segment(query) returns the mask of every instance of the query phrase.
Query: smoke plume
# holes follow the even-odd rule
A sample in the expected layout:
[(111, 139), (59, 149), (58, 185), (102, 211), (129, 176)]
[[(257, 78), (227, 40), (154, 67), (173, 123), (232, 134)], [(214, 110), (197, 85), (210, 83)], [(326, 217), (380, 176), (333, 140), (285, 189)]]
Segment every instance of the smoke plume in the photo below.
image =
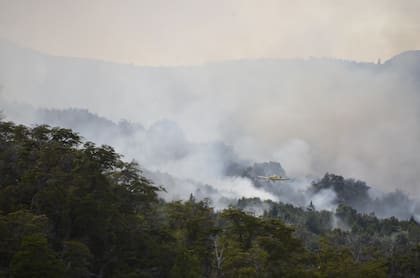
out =
[[(1, 43), (0, 48), (0, 83), (2, 87), (2, 108), (9, 119), (25, 121), (29, 123), (44, 122), (63, 125), (63, 120), (50, 118), (53, 114), (45, 113), (43, 120), (36, 108), (62, 109), (73, 107), (86, 109), (109, 119), (99, 118), (99, 125), (85, 126), (82, 120), (71, 116), (84, 114), (77, 110), (66, 118), (72, 126), (90, 140), (113, 145), (130, 159), (134, 158), (151, 171), (165, 172), (183, 180), (190, 179), (207, 184), (227, 195), (259, 196), (281, 200), (281, 194), (275, 194), (266, 188), (256, 189), (247, 178), (226, 178), (225, 169), (233, 161), (245, 166), (252, 165), (251, 161), (280, 161), (288, 176), (295, 180), (309, 180), (300, 186), (307, 189), (314, 177), (320, 177), (327, 171), (366, 181), (370, 186), (386, 193), (398, 190), (419, 197), (420, 161), (418, 154), (420, 138), (420, 97), (419, 93), (420, 56), (419, 52), (406, 52), (382, 64), (362, 63), (328, 59), (289, 60), (243, 60), (188, 67), (138, 67), (83, 59), (55, 57)], [(326, 190), (318, 203), (330, 203), (334, 196)], [(32, 108), (17, 108), (17, 103), (30, 103)], [(290, 198), (299, 199), (299, 193), (292, 193)], [(115, 124), (122, 118), (129, 120)]]

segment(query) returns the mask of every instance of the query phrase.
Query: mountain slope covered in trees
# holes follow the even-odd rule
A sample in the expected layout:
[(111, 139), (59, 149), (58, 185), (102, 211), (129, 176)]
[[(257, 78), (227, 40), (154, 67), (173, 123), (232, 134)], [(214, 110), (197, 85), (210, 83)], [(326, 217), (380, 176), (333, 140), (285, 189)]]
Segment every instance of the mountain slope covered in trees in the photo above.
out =
[[(311, 207), (304, 209), (278, 203), (268, 203), (267, 209), (261, 218), (246, 212), (246, 207), (262, 201), (256, 199), (242, 199), (233, 207), (216, 212), (207, 201), (197, 201), (192, 195), (188, 201), (165, 202), (156, 195), (162, 189), (143, 177), (134, 162), (127, 163), (109, 146), (97, 146), (89, 142), (82, 142), (80, 136), (70, 130), (45, 126), (30, 128), (8, 122), (0, 122), (0, 275), (4, 277), (364, 277), (415, 277), (420, 275), (420, 225), (414, 220), (400, 221), (395, 218), (380, 220), (372, 215), (360, 215), (352, 207), (340, 206), (334, 214), (316, 211)], [(330, 224), (334, 216), (342, 224)]]
[[(135, 159), (140, 165), (144, 175), (160, 185), (164, 185), (167, 190), (158, 195), (168, 201), (188, 198), (191, 192), (199, 201), (206, 197), (212, 200), (214, 207), (225, 208), (242, 196), (271, 198), (263, 193), (269, 193), (273, 199), (305, 208), (312, 201), (318, 210), (326, 209), (333, 210), (340, 204), (348, 205), (364, 213), (372, 213), (381, 218), (396, 217), (405, 221), (412, 216), (420, 222), (420, 202), (415, 198), (409, 197), (406, 192), (398, 190), (392, 192), (384, 193), (362, 181), (333, 174), (328, 174), (321, 178), (315, 177), (294, 177), (279, 184), (261, 180), (258, 176), (278, 175), (287, 176), (287, 172), (279, 162), (256, 162), (244, 160), (234, 147), (220, 142), (213, 142), (198, 144), (190, 141), (186, 138), (185, 133), (176, 123), (168, 121), (160, 121), (147, 128), (140, 124), (123, 120), (117, 123), (86, 110), (78, 109), (36, 109), (28, 104), (0, 104), (6, 107), (3, 114), (9, 119), (17, 119), (19, 123), (35, 124), (47, 124), (71, 129), (83, 135), (84, 139), (100, 144), (111, 145), (128, 160)], [(232, 194), (234, 181), (239, 178), (249, 182), (254, 192), (239, 188)], [(228, 180), (228, 184), (214, 184), (215, 178)]]

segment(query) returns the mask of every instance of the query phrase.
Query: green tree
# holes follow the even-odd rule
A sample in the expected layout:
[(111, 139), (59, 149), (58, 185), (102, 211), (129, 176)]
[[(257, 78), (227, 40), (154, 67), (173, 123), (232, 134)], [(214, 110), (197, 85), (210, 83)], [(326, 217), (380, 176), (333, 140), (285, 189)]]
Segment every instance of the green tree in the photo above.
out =
[(64, 277), (72, 278), (73, 277), (78, 277), (83, 278), (90, 277), (90, 267), (93, 257), (90, 251), (86, 245), (81, 242), (77, 241), (65, 241), (64, 244), (63, 255), (63, 259), (65, 266), (65, 272)]
[(175, 278), (194, 278), (201, 277), (200, 272), (201, 272), (200, 267), (200, 262), (197, 256), (191, 251), (184, 249), (179, 251), (177, 255), (173, 266), (170, 272), (170, 276), (168, 277)]
[(30, 277), (34, 278), (51, 277), (51, 278), (58, 277), (56, 278), (63, 277), (64, 271), (64, 265), (55, 252), (49, 248), (47, 240), (43, 234), (33, 234), (27, 236), (22, 240), (21, 249), (17, 252), (16, 252), (11, 261), (10, 268), (10, 276), (14, 278), (23, 278)]

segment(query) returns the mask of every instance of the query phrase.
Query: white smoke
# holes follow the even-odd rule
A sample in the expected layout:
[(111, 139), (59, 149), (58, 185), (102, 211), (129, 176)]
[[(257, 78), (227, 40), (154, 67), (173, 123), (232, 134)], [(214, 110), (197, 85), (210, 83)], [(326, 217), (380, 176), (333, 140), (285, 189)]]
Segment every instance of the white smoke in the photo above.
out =
[[(113, 145), (129, 159), (134, 158), (144, 167), (168, 173), (182, 179), (198, 180), (222, 190), (223, 185), (227, 195), (250, 193), (270, 198), (263, 189), (253, 192), (248, 180), (224, 180), (223, 169), (235, 153), (242, 159), (257, 161), (279, 160), (284, 165), (289, 176), (296, 178), (320, 176), (329, 171), (367, 181), (369, 185), (386, 192), (399, 189), (419, 197), (420, 161), (418, 153), (420, 138), (420, 106), (419, 83), (411, 76), (416, 69), (409, 71), (405, 63), (396, 65), (395, 61), (381, 65), (358, 63), (324, 59), (300, 60), (266, 60), (230, 62), (193, 67), (155, 68), (129, 66), (79, 59), (52, 57), (10, 46), (0, 46), (0, 83), (3, 88), (3, 101), (20, 101), (37, 107), (58, 108), (78, 107), (85, 108), (115, 121), (124, 118), (144, 124), (146, 128), (135, 130), (124, 137), (118, 135), (120, 129), (106, 135), (83, 127), (82, 131), (93, 135), (89, 139)], [(29, 111), (9, 111), (4, 107), (6, 117), (34, 120), (35, 116)], [(299, 193), (291, 189), (290, 198), (300, 203), (308, 202), (299, 200)], [(318, 200), (320, 204), (329, 203), (332, 196), (327, 194)], [(408, 59), (411, 68), (417, 66), (417, 54)], [(215, 145), (218, 140), (232, 147), (232, 151)], [(236, 184), (248, 189), (240, 193)], [(281, 194), (273, 194), (282, 200)]]
[(281, 161), (283, 166), (287, 169), (288, 175), (296, 177), (301, 177), (306, 175), (315, 174), (312, 167), (313, 159), (311, 153), (310, 146), (304, 140), (298, 139), (291, 139), (283, 145), (273, 154), (273, 159), (276, 161)]
[(320, 191), (312, 197), (312, 202), (316, 209), (319, 210), (335, 211), (337, 204), (335, 203), (336, 199), (336, 194), (333, 190), (329, 189), (325, 189)]

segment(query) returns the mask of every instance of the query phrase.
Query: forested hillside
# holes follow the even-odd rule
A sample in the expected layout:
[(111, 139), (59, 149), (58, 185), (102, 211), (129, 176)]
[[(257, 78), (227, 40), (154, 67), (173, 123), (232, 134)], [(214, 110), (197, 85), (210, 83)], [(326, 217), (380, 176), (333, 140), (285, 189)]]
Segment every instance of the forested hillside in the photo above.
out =
[[(68, 129), (39, 126), (32, 128), (0, 121), (0, 277), (376, 277), (418, 277), (420, 273), (420, 225), (415, 220), (401, 221), (395, 218), (379, 219), (372, 215), (360, 214), (349, 206), (340, 205), (336, 212), (318, 211), (312, 206), (304, 208), (256, 199), (240, 199), (236, 206), (215, 212), (210, 201), (198, 201), (192, 195), (188, 201), (164, 202), (156, 194), (165, 190), (142, 176), (135, 162), (125, 162), (110, 146), (97, 146), (90, 142), (83, 142), (79, 135)], [(262, 216), (257, 216), (249, 211), (251, 207), (265, 208)], [(314, 187), (321, 190), (324, 186), (322, 180)]]

